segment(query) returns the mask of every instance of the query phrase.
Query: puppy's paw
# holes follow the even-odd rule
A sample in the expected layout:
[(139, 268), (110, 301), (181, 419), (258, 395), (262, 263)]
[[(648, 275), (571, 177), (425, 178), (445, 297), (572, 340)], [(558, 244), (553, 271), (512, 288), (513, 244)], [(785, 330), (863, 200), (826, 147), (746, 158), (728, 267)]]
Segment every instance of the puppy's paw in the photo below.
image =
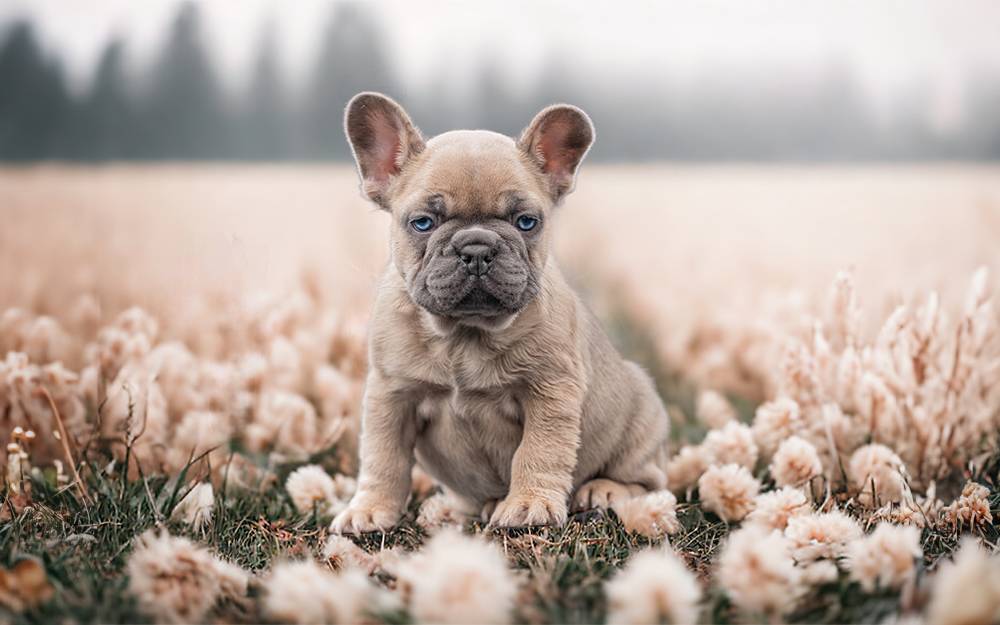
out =
[(401, 518), (401, 511), (399, 507), (377, 502), (367, 498), (354, 498), (346, 509), (335, 517), (330, 527), (330, 531), (337, 534), (358, 534), (379, 531), (387, 531), (393, 528)]
[(510, 494), (507, 498), (497, 503), (496, 507), (491, 516), (490, 526), (507, 528), (549, 525), (561, 526), (567, 521), (567, 506), (565, 496), (556, 494), (548, 495), (520, 495)]
[(634, 496), (644, 493), (645, 489), (637, 485), (627, 485), (613, 480), (602, 478), (596, 478), (582, 485), (577, 491), (574, 497), (572, 508), (574, 512), (579, 512), (594, 509), (608, 509), (618, 502), (629, 499)]

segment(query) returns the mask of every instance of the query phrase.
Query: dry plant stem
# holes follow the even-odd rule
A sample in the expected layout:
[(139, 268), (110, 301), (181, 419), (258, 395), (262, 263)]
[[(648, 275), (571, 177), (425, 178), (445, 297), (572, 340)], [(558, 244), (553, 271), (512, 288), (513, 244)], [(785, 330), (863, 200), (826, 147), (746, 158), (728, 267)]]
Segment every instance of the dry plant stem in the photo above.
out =
[(84, 484), (77, 470), (76, 464), (69, 446), (68, 434), (66, 430), (61, 416), (51, 395), (46, 388), (40, 386), (36, 392), (44, 396), (46, 399), (54, 416), (57, 426), (59, 430), (60, 440), (68, 464), (81, 495), (88, 504), (93, 504), (91, 500)]

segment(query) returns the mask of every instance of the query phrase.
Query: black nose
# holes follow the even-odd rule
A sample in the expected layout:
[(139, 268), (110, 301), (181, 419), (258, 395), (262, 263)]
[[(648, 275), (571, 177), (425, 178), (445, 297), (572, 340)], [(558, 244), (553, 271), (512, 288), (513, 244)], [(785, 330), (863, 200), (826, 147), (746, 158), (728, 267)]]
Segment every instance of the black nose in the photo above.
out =
[(456, 233), (452, 240), (452, 245), (469, 274), (477, 276), (483, 276), (489, 271), (496, 254), (497, 246), (501, 239), (496, 233), (481, 228), (475, 227)]
[(466, 244), (457, 251), (462, 262), (470, 274), (478, 276), (484, 275), (489, 271), (493, 258), (493, 250), (490, 246), (482, 244)]

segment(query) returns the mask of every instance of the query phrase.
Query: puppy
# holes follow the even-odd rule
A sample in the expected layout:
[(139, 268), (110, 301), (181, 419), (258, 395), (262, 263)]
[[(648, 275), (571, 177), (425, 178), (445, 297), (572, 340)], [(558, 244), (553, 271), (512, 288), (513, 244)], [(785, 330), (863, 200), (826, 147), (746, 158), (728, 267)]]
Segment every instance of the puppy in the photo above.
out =
[(479, 514), (498, 527), (564, 524), (571, 502), (574, 509), (605, 508), (621, 498), (666, 486), (658, 461), (668, 433), (668, 417), (647, 373), (619, 356), (597, 321), (568, 286), (550, 253), (555, 207), (573, 188), (577, 169), (595, 137), (590, 119), (578, 108), (560, 104), (541, 111), (517, 140), (488, 131), (452, 131), (425, 141), (402, 108), (384, 95), (362, 92), (347, 105), (345, 125), (361, 176), (363, 193), (391, 216), (391, 260), (381, 279), (370, 325), (370, 367), (364, 396), (358, 489), (348, 508), (336, 517), (331, 529), (347, 534), (389, 529), (399, 521), (410, 491), (411, 469), (416, 461), (471, 514)]

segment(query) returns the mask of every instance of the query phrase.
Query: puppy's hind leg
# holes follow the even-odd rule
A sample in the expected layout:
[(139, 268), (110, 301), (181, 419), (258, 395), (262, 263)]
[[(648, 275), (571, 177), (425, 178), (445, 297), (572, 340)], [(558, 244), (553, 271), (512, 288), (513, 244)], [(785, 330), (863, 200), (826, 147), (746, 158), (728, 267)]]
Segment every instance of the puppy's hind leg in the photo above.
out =
[(580, 512), (593, 509), (608, 509), (616, 503), (645, 493), (646, 489), (638, 484), (628, 484), (605, 478), (595, 478), (581, 485), (574, 495), (572, 506), (572, 512)]
[(626, 363), (638, 400), (635, 405), (629, 429), (614, 460), (593, 479), (583, 484), (574, 495), (572, 508), (575, 512), (596, 508), (607, 509), (617, 502), (666, 487), (665, 474), (658, 464), (664, 451), (669, 429), (668, 417), (648, 375), (633, 363)]

